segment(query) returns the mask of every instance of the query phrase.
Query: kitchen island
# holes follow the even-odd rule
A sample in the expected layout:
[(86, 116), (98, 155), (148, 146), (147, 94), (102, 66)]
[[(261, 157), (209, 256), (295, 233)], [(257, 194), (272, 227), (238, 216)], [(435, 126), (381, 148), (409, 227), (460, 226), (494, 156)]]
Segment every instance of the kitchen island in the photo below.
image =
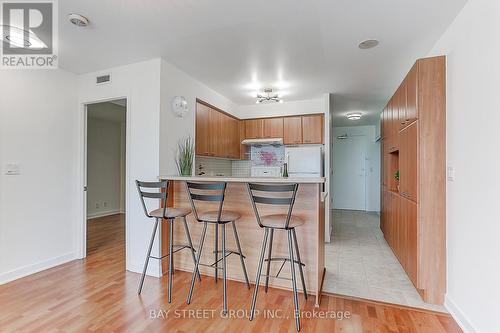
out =
[[(264, 230), (258, 226), (247, 189), (247, 182), (272, 184), (295, 183), (300, 184), (292, 213), (305, 221), (304, 225), (297, 227), (297, 236), (302, 261), (306, 265), (304, 272), (308, 293), (315, 296), (315, 305), (319, 306), (323, 281), (325, 273), (324, 252), (324, 199), (323, 188), (324, 178), (258, 178), (191, 176), (193, 177), (175, 176), (160, 176), (159, 179), (170, 181), (168, 204), (176, 207), (191, 208), (185, 184), (186, 181), (199, 182), (227, 182), (224, 209), (238, 212), (242, 217), (236, 221), (239, 236), (249, 276), (250, 282), (254, 284), (263, 237)], [(273, 256), (282, 257), (288, 257), (286, 232), (276, 232), (274, 237), (273, 250)], [(192, 272), (193, 266), (191, 255), (188, 251), (180, 251), (174, 255), (174, 264), (176, 269)], [(213, 262), (214, 227), (209, 225), (202, 257), (202, 262), (209, 263)], [(228, 279), (239, 281), (244, 281), (238, 256), (228, 256)], [(187, 218), (191, 235), (196, 249), (204, 226), (195, 220), (194, 215), (190, 214)], [(181, 244), (185, 243), (184, 229), (178, 224), (174, 224), (174, 244)], [(287, 280), (271, 278), (269, 282), (271, 287), (291, 289), (291, 283)], [(162, 235), (162, 253), (168, 253), (168, 224), (163, 224)], [(280, 208), (275, 206), (263, 207), (259, 210), (264, 214), (277, 213)], [(236, 248), (232, 233), (227, 233), (227, 248), (231, 250)], [(214, 269), (200, 266), (200, 270), (203, 275), (214, 276)], [(272, 262), (270, 274), (276, 274), (281, 266), (281, 262)], [(212, 210), (213, 206), (208, 203), (200, 202), (198, 210)], [(289, 265), (285, 265), (279, 277), (290, 277)], [(167, 273), (168, 263), (166, 260), (163, 264), (163, 272)], [(262, 279), (261, 284), (266, 280)]]

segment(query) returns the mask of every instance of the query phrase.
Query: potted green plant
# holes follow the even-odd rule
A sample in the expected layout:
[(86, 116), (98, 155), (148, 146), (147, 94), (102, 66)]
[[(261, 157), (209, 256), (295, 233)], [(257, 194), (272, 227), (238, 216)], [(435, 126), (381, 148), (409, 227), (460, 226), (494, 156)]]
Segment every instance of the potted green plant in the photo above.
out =
[(176, 164), (180, 175), (183, 176), (192, 176), (192, 170), (194, 155), (194, 143), (191, 137), (187, 136), (189, 137), (181, 139), (178, 142), (177, 156), (176, 160)]
[(397, 189), (399, 193), (399, 185), (400, 175), (400, 171), (398, 170), (396, 170), (394, 174), (394, 177), (397, 182)]

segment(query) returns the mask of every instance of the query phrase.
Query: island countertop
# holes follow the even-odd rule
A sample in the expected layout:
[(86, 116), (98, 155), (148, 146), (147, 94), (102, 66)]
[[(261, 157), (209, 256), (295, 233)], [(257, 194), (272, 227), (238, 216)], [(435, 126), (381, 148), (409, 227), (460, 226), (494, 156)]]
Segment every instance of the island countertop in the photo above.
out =
[[(299, 187), (292, 214), (302, 219), (305, 223), (297, 228), (297, 237), (300, 250), (301, 261), (305, 264), (304, 271), (306, 285), (310, 293), (315, 295), (315, 305), (319, 307), (323, 280), (325, 275), (325, 248), (324, 244), (325, 224), (325, 192), (323, 192), (324, 178), (317, 177), (311, 178), (245, 177), (210, 176), (186, 176), (160, 175), (158, 179), (167, 180), (171, 183), (168, 190), (167, 205), (173, 207), (191, 210), (191, 205), (184, 181), (201, 182), (226, 182), (227, 186), (225, 194), (224, 210), (234, 211), (240, 216), (235, 223), (237, 227), (247, 269), (251, 280), (255, 279), (263, 237), (263, 229), (259, 227), (249, 196), (246, 183), (266, 183), (271, 184), (298, 183)], [(286, 258), (288, 252), (286, 232), (275, 231), (272, 250), (274, 256)], [(192, 255), (187, 251), (179, 251), (174, 257), (174, 264), (176, 269), (192, 272), (193, 268)], [(239, 260), (233, 258), (228, 261), (227, 279), (237, 281), (244, 281)], [(186, 218), (193, 241), (196, 245), (201, 237), (202, 224), (196, 220), (194, 214), (189, 214)], [(160, 224), (162, 257), (168, 253), (169, 236), (168, 232), (169, 224)], [(287, 208), (263, 205), (258, 209), (263, 215), (267, 215), (287, 212)], [(280, 288), (291, 289), (291, 284), (287, 280), (271, 278), (269, 282), (270, 286)], [(182, 244), (185, 240), (185, 235), (182, 227), (174, 227), (174, 244)], [(207, 211), (218, 209), (212, 202), (197, 202), (198, 211)], [(214, 245), (209, 250), (202, 252), (202, 262), (211, 264), (214, 260), (213, 255)], [(217, 225), (213, 224), (210, 228), (206, 237), (207, 244), (214, 244), (216, 238), (214, 233)], [(214, 276), (214, 268), (200, 267), (200, 274)], [(279, 267), (278, 262), (272, 264), (270, 274), (277, 274)], [(228, 248), (235, 248), (234, 238), (229, 236), (227, 240)], [(163, 260), (162, 265), (163, 273), (168, 270), (168, 260)]]
[(311, 184), (321, 184), (325, 182), (325, 177), (290, 177), (286, 178), (282, 177), (243, 177), (221, 176), (189, 176), (167, 175), (161, 175), (157, 178), (164, 180), (181, 181), (206, 182), (217, 182), (240, 183), (288, 183)]

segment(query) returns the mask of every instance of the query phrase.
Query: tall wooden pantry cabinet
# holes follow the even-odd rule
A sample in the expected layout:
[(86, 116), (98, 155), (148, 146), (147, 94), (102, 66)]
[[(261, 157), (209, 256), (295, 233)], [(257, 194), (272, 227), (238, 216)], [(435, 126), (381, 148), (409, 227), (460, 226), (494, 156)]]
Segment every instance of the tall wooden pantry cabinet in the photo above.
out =
[(425, 302), (437, 304), (443, 304), (446, 285), (446, 259), (445, 255), (446, 225), (445, 206), (446, 172), (446, 65), (444, 56), (419, 59), (411, 69), (384, 109), (381, 118), (382, 157), (381, 180), (381, 228), (388, 243)]

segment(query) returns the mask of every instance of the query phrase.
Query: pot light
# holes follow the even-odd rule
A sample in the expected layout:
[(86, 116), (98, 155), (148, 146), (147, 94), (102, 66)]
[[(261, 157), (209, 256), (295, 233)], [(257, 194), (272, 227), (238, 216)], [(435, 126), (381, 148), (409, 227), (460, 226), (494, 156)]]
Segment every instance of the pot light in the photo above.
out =
[(362, 115), (361, 113), (350, 113), (346, 115), (349, 120), (357, 120), (361, 119)]
[(30, 31), (25, 31), (25, 30), (15, 26), (2, 25), (0, 26), (1, 36), (1, 40), (7, 43), (12, 47), (20, 48), (39, 49), (47, 48), (47, 46), (37, 35)]
[(359, 43), (358, 47), (361, 49), (370, 49), (375, 47), (379, 45), (379, 41), (375, 39), (367, 39), (369, 40), (365, 40)]

